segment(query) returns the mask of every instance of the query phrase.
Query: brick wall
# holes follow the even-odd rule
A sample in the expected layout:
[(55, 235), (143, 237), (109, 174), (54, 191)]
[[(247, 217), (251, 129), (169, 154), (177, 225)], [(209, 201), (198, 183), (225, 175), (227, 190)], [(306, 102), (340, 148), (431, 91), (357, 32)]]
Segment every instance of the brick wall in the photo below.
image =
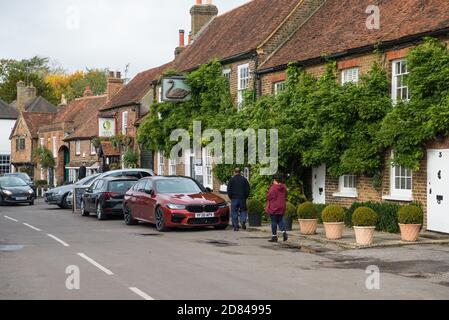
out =
[[(18, 122), (12, 137), (11, 144), (11, 161), (14, 165), (14, 163), (32, 163), (32, 155), (34, 151), (33, 144), (33, 140), (30, 136), (29, 131), (24, 122), (23, 118), (19, 117)], [(16, 146), (16, 137), (25, 137), (25, 150), (17, 151)]]
[(98, 161), (98, 157), (95, 153), (95, 155), (91, 154), (91, 140), (80, 140), (80, 153), (78, 156), (76, 153), (76, 141), (74, 140), (75, 141), (70, 141), (69, 145), (70, 153), (70, 161)]

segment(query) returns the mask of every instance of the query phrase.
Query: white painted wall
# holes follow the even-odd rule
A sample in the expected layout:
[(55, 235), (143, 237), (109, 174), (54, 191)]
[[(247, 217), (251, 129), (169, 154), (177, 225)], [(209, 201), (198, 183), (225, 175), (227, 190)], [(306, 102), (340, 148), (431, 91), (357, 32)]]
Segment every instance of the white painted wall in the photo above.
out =
[(16, 121), (17, 120), (10, 120), (0, 119), (0, 154), (6, 155), (10, 155), (11, 153), (11, 144), (9, 138), (10, 135)]

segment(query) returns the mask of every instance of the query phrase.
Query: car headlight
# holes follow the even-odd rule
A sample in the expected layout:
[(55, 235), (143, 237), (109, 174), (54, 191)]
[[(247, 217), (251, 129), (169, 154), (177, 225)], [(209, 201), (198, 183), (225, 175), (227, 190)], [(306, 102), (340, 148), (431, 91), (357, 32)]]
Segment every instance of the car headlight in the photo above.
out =
[(30, 190), (28, 191), (30, 195), (34, 193), (34, 191), (32, 190)]
[(223, 208), (228, 208), (229, 206), (227, 202), (223, 202), (225, 203), (218, 204), (218, 208), (222, 209)]
[(12, 195), (12, 192), (8, 190), (4, 190), (2, 191), (5, 195), (10, 196)]
[(176, 210), (182, 210), (186, 209), (186, 206), (185, 205), (173, 204), (167, 204), (167, 206), (169, 209)]

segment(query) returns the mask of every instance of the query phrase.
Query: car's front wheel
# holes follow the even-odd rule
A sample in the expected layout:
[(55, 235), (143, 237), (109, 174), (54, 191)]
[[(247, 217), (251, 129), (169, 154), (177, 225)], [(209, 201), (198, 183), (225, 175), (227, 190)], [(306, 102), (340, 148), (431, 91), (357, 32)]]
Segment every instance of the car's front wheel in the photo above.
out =
[(67, 202), (67, 196), (69, 195), (65, 195), (62, 200), (60, 208), (61, 207), (63, 209), (69, 209), (69, 206)]
[(124, 210), (123, 208), (124, 214), (124, 220), (126, 225), (135, 225), (139, 222), (137, 220), (133, 218), (131, 211), (127, 205), (124, 205)]
[(98, 220), (106, 220), (107, 217), (102, 208), (101, 203), (98, 203), (97, 206), (96, 212)]
[(4, 203), (3, 196), (0, 195), (0, 206), (3, 206)]
[(89, 216), (90, 214), (87, 210), (86, 212), (85, 205), (85, 204), (83, 200), (81, 202), (80, 208), (82, 217), (83, 216)]
[(162, 232), (168, 231), (167, 230), (164, 214), (163, 210), (160, 206), (156, 211), (156, 227), (157, 231)]

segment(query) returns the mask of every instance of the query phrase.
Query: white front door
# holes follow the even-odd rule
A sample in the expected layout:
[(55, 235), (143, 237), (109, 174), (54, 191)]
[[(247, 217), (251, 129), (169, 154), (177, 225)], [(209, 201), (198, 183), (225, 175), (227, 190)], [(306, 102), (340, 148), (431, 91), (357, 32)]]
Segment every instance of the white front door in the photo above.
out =
[(428, 150), (427, 167), (427, 229), (433, 231), (447, 233), (449, 233), (449, 150)]
[(321, 165), (320, 167), (314, 168), (312, 170), (312, 185), (313, 203), (318, 204), (325, 204), (325, 192), (326, 170), (326, 165)]

